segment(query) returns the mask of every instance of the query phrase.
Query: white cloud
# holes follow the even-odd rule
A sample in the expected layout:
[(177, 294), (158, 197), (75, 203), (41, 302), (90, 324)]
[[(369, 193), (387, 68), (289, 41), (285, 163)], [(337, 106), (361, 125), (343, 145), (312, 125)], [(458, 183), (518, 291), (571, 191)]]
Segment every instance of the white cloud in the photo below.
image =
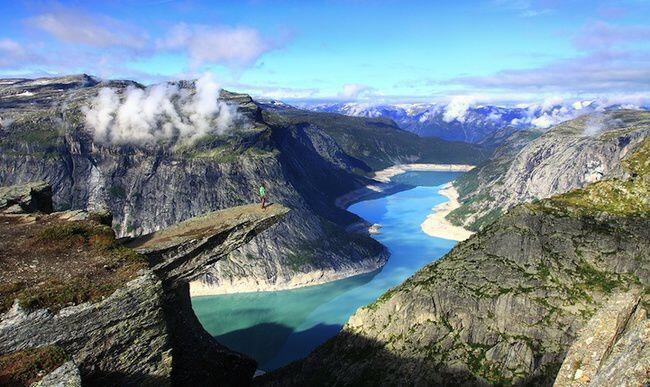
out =
[(545, 113), (540, 116), (531, 120), (531, 124), (536, 127), (541, 128), (548, 128), (557, 122), (562, 122), (560, 121), (556, 121), (553, 116), (548, 114), (549, 113)]
[[(245, 26), (234, 27), (209, 25), (177, 24), (158, 39), (153, 39), (145, 28), (127, 21), (118, 20), (102, 14), (89, 13), (79, 9), (57, 5), (50, 9), (23, 20), (36, 39), (27, 51), (31, 55), (20, 60), (11, 60), (11, 64), (17, 64), (24, 74), (40, 71), (57, 74), (76, 72), (86, 72), (108, 77), (138, 77), (142, 80), (156, 78), (158, 74), (137, 70), (128, 65), (133, 62), (147, 61), (157, 54), (178, 54), (187, 58), (188, 67), (178, 72), (200, 72), (204, 65), (224, 65), (233, 69), (242, 70), (256, 62), (264, 53), (282, 46), (290, 35), (280, 33), (272, 38), (263, 35), (257, 29)], [(0, 48), (0, 66), (8, 68), (11, 56), (5, 55), (6, 48)]]
[(594, 114), (590, 115), (585, 124), (584, 135), (589, 136), (595, 136), (602, 132), (603, 129), (608, 128), (613, 128), (621, 126), (623, 123), (623, 121), (619, 119), (613, 119), (606, 117), (606, 115), (601, 112)]
[(507, 10), (516, 12), (520, 17), (532, 17), (549, 14), (553, 12), (553, 8), (547, 8), (548, 2), (542, 2), (530, 0), (492, 0), (493, 5)]
[(500, 113), (494, 112), (492, 112), (486, 117), (490, 120), (494, 122), (499, 122), (501, 119), (502, 115)]
[(86, 126), (93, 131), (94, 138), (97, 142), (120, 144), (128, 143), (141, 144), (150, 144), (162, 140), (176, 141), (183, 138), (191, 141), (209, 133), (224, 133), (240, 120), (235, 107), (218, 100), (219, 88), (210, 73), (206, 73), (196, 81), (194, 94), (185, 89), (180, 89), (174, 84), (160, 84), (144, 89), (129, 87), (121, 97), (114, 89), (102, 88), (89, 107), (85, 108)]
[(575, 57), (556, 61), (540, 67), (527, 69), (507, 69), (488, 76), (468, 76), (460, 77), (443, 82), (452, 85), (459, 85), (471, 92), (512, 94), (526, 92), (537, 95), (562, 94), (605, 96), (615, 94), (648, 92), (650, 76), (650, 52), (647, 45), (638, 44), (650, 40), (650, 27), (642, 25), (614, 25), (602, 22), (593, 22), (583, 27), (577, 36), (573, 36), (573, 44), (580, 51)]
[(551, 109), (557, 105), (561, 105), (564, 101), (564, 97), (555, 95), (556, 96), (549, 96), (544, 99), (540, 106), (542, 110), (547, 110)]
[(350, 100), (355, 100), (364, 95), (372, 91), (372, 88), (366, 85), (360, 84), (346, 84), (343, 86), (343, 90), (339, 93), (339, 97), (343, 99)]
[(578, 93), (609, 94), (619, 92), (634, 92), (647, 91), (650, 77), (650, 61), (641, 57), (637, 58), (615, 53), (608, 57), (598, 54), (557, 62), (549, 66), (527, 70), (505, 70), (490, 76), (455, 78), (446, 83), (462, 85), (473, 90), (497, 92), (515, 92), (530, 91), (538, 94), (559, 93)]
[(19, 64), (30, 56), (25, 48), (17, 42), (11, 39), (5, 38), (0, 40), (0, 67), (6, 67)]
[(471, 96), (454, 96), (451, 100), (447, 106), (445, 107), (445, 111), (443, 115), (443, 120), (446, 122), (451, 122), (455, 120), (461, 123), (464, 123), (466, 114), (472, 103), (474, 102), (475, 98)]
[(27, 20), (27, 24), (44, 31), (62, 42), (74, 44), (82, 44), (94, 47), (103, 48), (114, 47), (130, 49), (144, 49), (148, 43), (146, 35), (131, 26), (108, 17), (88, 14), (58, 7), (58, 11), (38, 15)]
[(598, 51), (616, 46), (622, 46), (633, 42), (642, 41), (646, 41), (650, 39), (650, 27), (638, 25), (617, 25), (611, 24), (601, 21), (597, 21), (586, 25), (574, 39), (573, 43), (577, 48), (588, 51)]
[(186, 52), (190, 60), (191, 64), (195, 68), (207, 63), (223, 64), (232, 67), (238, 67), (251, 65), (262, 55), (276, 47), (275, 43), (263, 37), (259, 31), (253, 28), (245, 27), (217, 27), (180, 24), (172, 28), (166, 38), (158, 41), (156, 45), (159, 49), (168, 50), (178, 50)]
[(267, 99), (288, 100), (294, 100), (311, 99), (317, 97), (320, 90), (315, 88), (307, 88), (303, 89), (293, 88), (273, 87), (247, 86), (244, 88), (256, 97)]

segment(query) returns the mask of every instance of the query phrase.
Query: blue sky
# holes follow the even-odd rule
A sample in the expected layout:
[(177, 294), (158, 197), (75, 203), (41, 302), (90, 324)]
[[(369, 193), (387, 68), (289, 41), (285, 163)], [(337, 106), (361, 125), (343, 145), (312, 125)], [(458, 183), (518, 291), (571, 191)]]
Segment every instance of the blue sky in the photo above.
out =
[(127, 78), (149, 83), (181, 78), (192, 78), (211, 70), (223, 87), (260, 96), (288, 100), (437, 101), (461, 95), (474, 100), (515, 102), (560, 96), (572, 98), (606, 97), (632, 100), (645, 99), (650, 92), (650, 2), (642, 0), (598, 1), (545, 0), (425, 1), (222, 1), (218, 2), (136, 0), (105, 2), (77, 2), (1, 1), (0, 8), (4, 23), (0, 29), (0, 76), (29, 76), (86, 72), (105, 78)]

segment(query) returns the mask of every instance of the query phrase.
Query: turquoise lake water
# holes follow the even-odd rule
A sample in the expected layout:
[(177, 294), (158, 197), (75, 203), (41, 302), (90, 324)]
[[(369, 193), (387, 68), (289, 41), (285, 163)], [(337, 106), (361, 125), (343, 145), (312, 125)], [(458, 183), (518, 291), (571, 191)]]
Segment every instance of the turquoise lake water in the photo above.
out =
[(316, 347), (337, 333), (350, 316), (360, 307), (372, 302), (388, 289), (401, 283), (421, 267), (441, 257), (453, 247), (456, 242), (428, 236), (422, 232), (420, 225), (435, 205), (447, 200), (438, 193), (440, 186), (456, 178), (459, 173), (449, 172), (406, 172), (391, 179), (415, 187), (383, 198), (358, 202), (347, 209), (372, 223), (382, 224), (381, 233), (372, 236), (387, 247), (392, 252), (388, 262), (381, 270), (321, 285), (292, 290), (197, 297), (192, 299), (194, 311), (206, 330), (220, 342), (234, 350), (247, 354), (258, 361), (260, 369), (269, 371), (306, 356)]

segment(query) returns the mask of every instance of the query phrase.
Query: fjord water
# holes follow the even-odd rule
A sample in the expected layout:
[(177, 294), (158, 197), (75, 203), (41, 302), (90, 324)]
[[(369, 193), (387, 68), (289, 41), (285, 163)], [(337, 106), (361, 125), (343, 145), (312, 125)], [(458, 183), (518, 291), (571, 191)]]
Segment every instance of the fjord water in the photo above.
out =
[(371, 303), (387, 290), (399, 284), (423, 266), (438, 259), (453, 247), (456, 242), (428, 236), (419, 227), (434, 206), (447, 200), (438, 193), (440, 186), (458, 177), (456, 172), (408, 172), (394, 177), (393, 181), (410, 185), (414, 188), (377, 199), (358, 202), (347, 209), (372, 223), (381, 224), (381, 232), (372, 237), (388, 247), (391, 253), (388, 262), (381, 270), (321, 285), (291, 290), (196, 297), (192, 299), (194, 311), (206, 330), (220, 342), (234, 350), (245, 353), (258, 361), (258, 368), (267, 371), (275, 369), (305, 356), (316, 347), (337, 333), (350, 316), (360, 307)]

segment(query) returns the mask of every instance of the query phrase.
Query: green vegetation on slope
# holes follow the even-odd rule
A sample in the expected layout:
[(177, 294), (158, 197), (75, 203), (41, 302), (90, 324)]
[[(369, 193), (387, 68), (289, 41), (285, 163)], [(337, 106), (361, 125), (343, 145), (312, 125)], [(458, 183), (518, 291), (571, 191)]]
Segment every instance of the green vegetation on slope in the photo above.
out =
[(608, 179), (594, 183), (582, 189), (577, 189), (535, 204), (543, 208), (556, 211), (582, 214), (605, 213), (626, 216), (650, 216), (650, 138), (646, 138), (639, 148), (630, 156), (623, 160), (622, 164), (629, 172), (631, 176), (629, 179)]
[(55, 346), (47, 346), (38, 348), (24, 350), (0, 355), (0, 385), (7, 386), (29, 386), (41, 379), (46, 374), (53, 371), (64, 363), (67, 359), (66, 355), (62, 348)]
[[(0, 227), (0, 232), (4, 237), (0, 244), (3, 254), (1, 258), (2, 266), (0, 273), (0, 313), (6, 311), (17, 298), (22, 308), (29, 309), (48, 308), (54, 312), (66, 306), (97, 300), (109, 295), (135, 277), (139, 270), (148, 266), (145, 258), (119, 243), (110, 227), (93, 220), (77, 221), (58, 220), (55, 215), (51, 215), (27, 224), (16, 218), (3, 218)], [(37, 257), (37, 261), (26, 260), (25, 256)]]
[(360, 160), (374, 170), (382, 169), (398, 163), (418, 162), (476, 164), (486, 158), (488, 151), (478, 146), (460, 142), (451, 142), (432, 137), (421, 138), (412, 133), (402, 130), (391, 120), (344, 116), (339, 114), (331, 113), (324, 113), (294, 109), (279, 110), (276, 114), (265, 112), (265, 119), (271, 123), (282, 126), (293, 125), (313, 125), (324, 131), (336, 141), (344, 150), (347, 154)]

